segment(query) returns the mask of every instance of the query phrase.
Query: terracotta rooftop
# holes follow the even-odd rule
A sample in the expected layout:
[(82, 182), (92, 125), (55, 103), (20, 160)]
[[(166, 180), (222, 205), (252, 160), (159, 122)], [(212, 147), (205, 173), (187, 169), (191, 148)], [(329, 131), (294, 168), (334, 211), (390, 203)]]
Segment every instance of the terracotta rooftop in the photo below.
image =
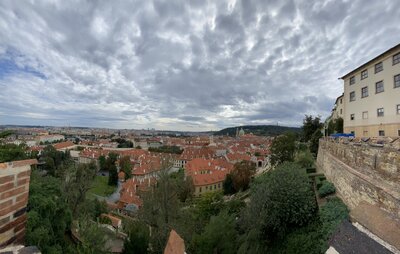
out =
[(65, 141), (67, 142), (62, 142), (54, 144), (53, 145), (53, 146), (56, 150), (61, 149), (62, 149), (74, 146), (75, 144), (71, 141)]
[(164, 250), (164, 254), (184, 254), (185, 252), (185, 247), (184, 240), (177, 234), (175, 230), (171, 230), (168, 240), (167, 244)]

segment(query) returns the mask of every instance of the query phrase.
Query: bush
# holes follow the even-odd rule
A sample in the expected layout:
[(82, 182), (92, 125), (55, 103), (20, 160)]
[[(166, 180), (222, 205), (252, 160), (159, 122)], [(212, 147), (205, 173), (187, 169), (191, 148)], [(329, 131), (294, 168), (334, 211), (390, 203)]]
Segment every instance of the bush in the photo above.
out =
[(326, 178), (323, 174), (322, 176), (317, 176), (316, 179), (316, 186), (318, 190), (322, 185), (324, 180), (325, 182)]
[(323, 181), (321, 186), (318, 190), (318, 193), (321, 198), (325, 197), (331, 194), (335, 193), (336, 190), (334, 184), (330, 182), (325, 180), (326, 181)]
[(328, 198), (327, 203), (322, 206), (319, 212), (319, 216), (316, 216), (309, 224), (299, 228), (295, 228), (286, 234), (284, 239), (281, 241), (275, 241), (269, 246), (268, 253), (276, 254), (287, 253), (299, 254), (304, 253), (314, 254), (325, 253), (328, 248), (328, 241), (332, 235), (341, 223), (348, 218), (348, 210), (345, 204), (338, 198), (334, 197), (335, 198)]
[(287, 230), (292, 227), (300, 227), (306, 225), (314, 217), (316, 210), (315, 196), (306, 174), (305, 170), (295, 163), (283, 163), (274, 170), (257, 178), (252, 188), (252, 192), (250, 204), (246, 208), (244, 212), (244, 226), (248, 229), (257, 229), (261, 239), (272, 240), (272, 238), (284, 236)]
[(295, 162), (301, 166), (301, 167), (306, 168), (312, 168), (314, 165), (314, 158), (310, 151), (308, 150), (303, 150), (305, 151), (298, 152), (295, 157)]
[(306, 170), (307, 174), (316, 173), (316, 168), (307, 168)]
[(328, 198), (328, 202), (321, 207), (319, 212), (319, 216), (322, 223), (322, 230), (325, 236), (327, 241), (329, 238), (336, 229), (340, 224), (340, 223), (345, 220), (349, 218), (348, 217), (349, 212), (347, 207), (338, 197), (334, 197), (332, 198)]

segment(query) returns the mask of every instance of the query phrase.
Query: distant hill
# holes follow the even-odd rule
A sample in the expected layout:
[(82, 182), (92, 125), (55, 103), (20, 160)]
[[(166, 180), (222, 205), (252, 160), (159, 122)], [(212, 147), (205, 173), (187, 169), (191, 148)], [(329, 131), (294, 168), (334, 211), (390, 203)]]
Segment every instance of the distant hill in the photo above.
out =
[(272, 125), (245, 125), (247, 126), (242, 126), (232, 127), (226, 128), (214, 133), (214, 135), (224, 135), (235, 136), (236, 134), (236, 130), (239, 129), (239, 131), (242, 127), (246, 134), (251, 133), (255, 135), (264, 136), (276, 136), (284, 133), (289, 131), (297, 133), (301, 133), (301, 128), (295, 127), (291, 127)]

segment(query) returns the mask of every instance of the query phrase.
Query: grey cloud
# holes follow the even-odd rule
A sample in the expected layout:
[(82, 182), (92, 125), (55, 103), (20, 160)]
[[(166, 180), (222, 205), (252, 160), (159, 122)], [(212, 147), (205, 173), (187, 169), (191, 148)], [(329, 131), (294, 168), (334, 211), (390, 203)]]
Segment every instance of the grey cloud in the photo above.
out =
[(231, 1), (126, 1), (110, 2), (76, 1), (72, 3), (60, 1), (30, 3), (10, 0), (0, 2), (0, 58), (15, 62), (20, 67), (18, 71), (0, 77), (0, 105), (1, 123), (46, 124), (65, 125), (69, 124), (104, 127), (206, 130), (241, 124), (277, 123), (300, 126), (304, 114), (320, 114), (323, 118), (328, 115), (336, 97), (342, 93), (342, 85), (338, 77), (398, 43), (400, 12), (395, 1), (315, 1), (241, 0), (232, 5)]

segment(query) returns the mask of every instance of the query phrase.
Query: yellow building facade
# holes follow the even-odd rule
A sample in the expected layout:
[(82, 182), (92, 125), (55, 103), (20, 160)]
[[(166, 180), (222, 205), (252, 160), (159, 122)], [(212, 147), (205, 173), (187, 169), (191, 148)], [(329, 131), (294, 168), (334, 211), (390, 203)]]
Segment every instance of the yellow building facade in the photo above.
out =
[(396, 137), (400, 136), (400, 44), (397, 45), (340, 78), (344, 81), (343, 107), (344, 133), (354, 133), (356, 137), (374, 137), (383, 136)]

